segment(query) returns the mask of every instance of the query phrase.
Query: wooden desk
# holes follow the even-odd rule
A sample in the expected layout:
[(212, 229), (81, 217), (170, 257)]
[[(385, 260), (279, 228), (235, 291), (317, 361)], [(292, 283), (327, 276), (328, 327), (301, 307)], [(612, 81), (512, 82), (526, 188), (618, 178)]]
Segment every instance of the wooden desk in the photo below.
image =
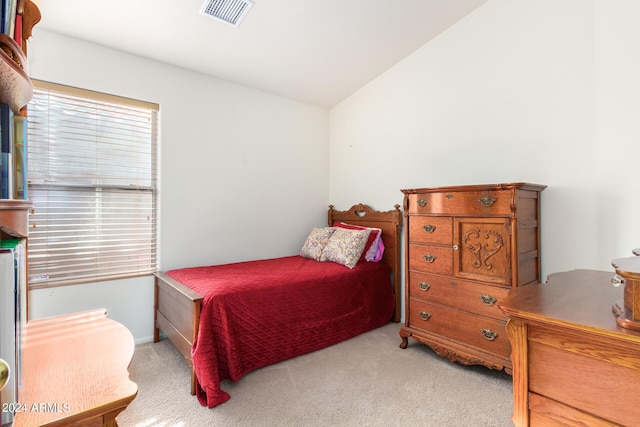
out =
[(622, 298), (623, 289), (611, 285), (612, 272), (581, 270), (550, 275), (547, 283), (535, 286), (525, 286), (511, 291), (508, 297), (499, 303), (500, 308), (510, 317), (506, 328), (512, 345), (514, 404), (513, 420), (516, 427), (533, 425), (606, 426), (620, 425), (637, 426), (640, 422), (640, 406), (637, 399), (640, 394), (640, 333), (618, 326), (612, 308), (613, 302)]
[(21, 409), (15, 416), (14, 427), (39, 426), (117, 426), (116, 417), (137, 395), (137, 385), (129, 380), (128, 367), (134, 354), (134, 343), (131, 333), (122, 325), (106, 317), (106, 310), (101, 309), (33, 321), (29, 322), (24, 333), (22, 360), (22, 383), (18, 393)]

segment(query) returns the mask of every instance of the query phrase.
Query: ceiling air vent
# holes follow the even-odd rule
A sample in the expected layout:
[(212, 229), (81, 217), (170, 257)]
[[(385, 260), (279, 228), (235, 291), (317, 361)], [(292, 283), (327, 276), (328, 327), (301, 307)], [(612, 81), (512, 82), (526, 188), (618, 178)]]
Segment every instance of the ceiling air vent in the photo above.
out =
[(200, 12), (201, 13), (222, 21), (235, 27), (239, 25), (253, 5), (253, 1), (249, 0), (205, 0)]

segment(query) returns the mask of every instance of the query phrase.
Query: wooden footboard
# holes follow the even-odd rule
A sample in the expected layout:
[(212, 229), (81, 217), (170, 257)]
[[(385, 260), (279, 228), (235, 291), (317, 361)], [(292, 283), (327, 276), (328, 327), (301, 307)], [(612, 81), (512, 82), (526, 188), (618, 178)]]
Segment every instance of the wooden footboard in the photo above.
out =
[(201, 308), (203, 297), (197, 293), (161, 272), (156, 272), (155, 276), (154, 297), (154, 342), (158, 342), (160, 338), (160, 329), (184, 357), (191, 368), (191, 394), (196, 395), (196, 379), (191, 358), (191, 349), (197, 335), (198, 331)]

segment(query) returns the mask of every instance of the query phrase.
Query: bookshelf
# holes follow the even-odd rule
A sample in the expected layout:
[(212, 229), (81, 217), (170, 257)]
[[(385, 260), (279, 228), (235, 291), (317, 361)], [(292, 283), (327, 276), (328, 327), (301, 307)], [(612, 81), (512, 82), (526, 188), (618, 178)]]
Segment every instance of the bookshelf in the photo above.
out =
[[(6, 132), (11, 137), (13, 146), (14, 128), (14, 117), (27, 117), (26, 107), (33, 94), (33, 85), (28, 74), (27, 47), (27, 39), (31, 36), (33, 27), (40, 21), (41, 16), (38, 7), (30, 0), (3, 0), (2, 5), (9, 4), (2, 11), (3, 21), (5, 16), (11, 8), (15, 8), (15, 24), (10, 31), (4, 27), (8, 24), (3, 24), (3, 31), (0, 35), (0, 103), (8, 106), (9, 114), (3, 114), (0, 120), (0, 132)], [(31, 205), (25, 197), (15, 198), (16, 193), (13, 187), (9, 192), (12, 197), (0, 198), (0, 240), (7, 238), (28, 238), (28, 215)], [(26, 167), (23, 171), (26, 185)]]
[[(25, 146), (27, 106), (33, 95), (33, 86), (29, 76), (29, 70), (27, 58), (27, 39), (31, 36), (33, 26), (39, 22), (41, 17), (38, 7), (30, 0), (2, 0), (0, 26), (0, 165), (0, 199), (5, 200), (17, 199), (22, 200), (27, 200), (26, 185), (26, 144)], [(4, 203), (2, 207), (6, 207), (8, 203)]]
[[(4, 33), (0, 33), (0, 103), (9, 107), (7, 113), (0, 116), (0, 132), (7, 132), (11, 139), (11, 154), (15, 154), (15, 119), (26, 117), (27, 113), (26, 107), (33, 94), (33, 85), (28, 74), (27, 47), (27, 39), (31, 37), (33, 27), (40, 21), (41, 17), (38, 7), (30, 0), (3, 0), (2, 4), (12, 4), (15, 9), (15, 21), (20, 25), (15, 25), (12, 35), (4, 28), (6, 24), (1, 25)], [(28, 218), (31, 205), (26, 196), (26, 191), (21, 192), (19, 199), (14, 187), (8, 192), (12, 197), (0, 197), (0, 241), (7, 239), (28, 239)], [(22, 171), (24, 179), (23, 183), (26, 189), (26, 161)], [(3, 21), (5, 15), (12, 6), (8, 6), (2, 11)], [(5, 179), (6, 175), (3, 171), (1, 178)], [(10, 180), (11, 188), (16, 183)], [(14, 160), (11, 156), (12, 167)], [(4, 162), (0, 167), (5, 167)]]
[[(9, 371), (9, 381), (0, 392), (0, 404), (18, 402), (19, 384), (22, 378), (21, 360), (22, 348), (22, 333), (26, 325), (28, 304), (27, 297), (27, 267), (26, 262), (29, 212), (31, 205), (27, 198), (26, 186), (25, 127), (26, 107), (33, 94), (33, 86), (28, 74), (28, 62), (26, 56), (26, 41), (31, 35), (32, 28), (40, 19), (40, 13), (36, 5), (29, 0), (2, 0), (0, 31), (0, 207), (0, 261), (3, 265), (0, 274), (0, 358), (6, 360)], [(11, 425), (15, 414), (4, 410), (0, 416), (0, 425)]]

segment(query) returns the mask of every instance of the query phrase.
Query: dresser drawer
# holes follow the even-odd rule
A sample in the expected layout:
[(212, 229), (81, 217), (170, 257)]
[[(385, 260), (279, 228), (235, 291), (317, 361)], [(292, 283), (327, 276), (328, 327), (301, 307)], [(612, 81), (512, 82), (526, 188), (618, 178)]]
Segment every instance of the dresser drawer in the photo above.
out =
[(511, 346), (505, 330), (505, 322), (471, 314), (442, 306), (417, 300), (410, 299), (409, 306), (409, 324), (412, 328), (429, 332), (476, 347), (488, 352), (499, 355), (509, 359)]
[(453, 271), (452, 267), (453, 261), (453, 251), (451, 247), (437, 246), (421, 244), (409, 244), (409, 270), (416, 270), (424, 272), (447, 275), (451, 275)]
[(635, 403), (640, 393), (640, 361), (638, 357), (639, 345), (634, 348), (620, 343), (615, 336), (600, 336), (595, 333), (591, 335), (587, 332), (576, 332), (570, 328), (553, 328), (542, 326), (528, 325), (528, 340), (527, 344), (529, 391), (585, 412), (595, 413), (602, 418), (624, 426), (637, 426), (640, 419), (640, 407)]
[(495, 215), (500, 216), (509, 215), (511, 211), (511, 204), (512, 192), (507, 190), (499, 190), (495, 191), (442, 192), (430, 193), (408, 194), (407, 205), (408, 214), (441, 214), (475, 216), (488, 216)]
[(452, 217), (440, 217), (415, 215), (409, 216), (408, 221), (410, 241), (415, 242), (441, 244), (452, 245)]
[[(546, 426), (569, 426), (573, 425), (586, 426), (613, 427), (619, 427), (619, 424), (610, 423), (597, 416), (591, 414), (534, 393), (529, 393), (528, 397), (529, 403), (529, 426), (535, 427)], [(594, 408), (601, 407), (602, 403), (598, 402)]]
[(409, 279), (409, 297), (457, 308), (463, 311), (467, 311), (499, 320), (506, 321), (507, 317), (497, 306), (498, 301), (505, 299), (510, 289), (464, 280), (411, 271)]

